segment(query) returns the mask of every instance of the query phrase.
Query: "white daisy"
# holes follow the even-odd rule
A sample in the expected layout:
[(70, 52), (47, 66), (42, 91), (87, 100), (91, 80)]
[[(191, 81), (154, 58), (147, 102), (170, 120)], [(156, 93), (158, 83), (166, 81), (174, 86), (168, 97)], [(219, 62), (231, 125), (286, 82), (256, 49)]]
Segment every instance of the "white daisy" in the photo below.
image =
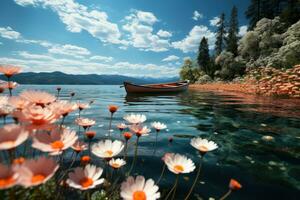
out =
[(168, 127), (164, 124), (159, 122), (154, 122), (150, 125), (155, 129), (156, 129), (157, 132), (161, 130), (165, 129)]
[(104, 181), (104, 179), (103, 178), (99, 179), (102, 174), (103, 170), (101, 167), (97, 168), (96, 166), (88, 164), (83, 168), (79, 167), (75, 168), (74, 172), (70, 172), (68, 175), (67, 184), (71, 187), (82, 190), (86, 190), (89, 189), (94, 188), (98, 185), (103, 183)]
[(125, 116), (124, 115), (123, 119), (132, 124), (138, 124), (142, 123), (146, 121), (146, 116), (142, 114), (129, 114)]
[(123, 159), (117, 158), (119, 159), (111, 159), (109, 162), (109, 164), (112, 168), (117, 169), (125, 165), (126, 163), (127, 162)]
[(113, 141), (109, 140), (104, 140), (106, 141), (100, 141), (92, 146), (91, 150), (93, 154), (101, 158), (111, 158), (117, 155), (123, 150), (124, 146), (124, 145), (121, 141), (117, 140)]
[(194, 162), (190, 159), (185, 156), (178, 154), (170, 154), (166, 157), (165, 157), (164, 161), (170, 171), (176, 174), (186, 173), (190, 173), (190, 172), (194, 171), (195, 167)]
[(214, 150), (218, 148), (218, 146), (215, 142), (211, 141), (206, 140), (208, 139), (203, 139), (199, 137), (200, 138), (193, 138), (190, 143), (193, 147), (197, 149), (202, 153), (206, 153), (206, 152)]
[(154, 182), (152, 179), (148, 179), (146, 182), (144, 176), (137, 176), (135, 180), (132, 176), (131, 176), (127, 178), (127, 180), (122, 183), (121, 188), (121, 194), (120, 192), (121, 197), (125, 200), (155, 200), (160, 198), (160, 195), (159, 188)]

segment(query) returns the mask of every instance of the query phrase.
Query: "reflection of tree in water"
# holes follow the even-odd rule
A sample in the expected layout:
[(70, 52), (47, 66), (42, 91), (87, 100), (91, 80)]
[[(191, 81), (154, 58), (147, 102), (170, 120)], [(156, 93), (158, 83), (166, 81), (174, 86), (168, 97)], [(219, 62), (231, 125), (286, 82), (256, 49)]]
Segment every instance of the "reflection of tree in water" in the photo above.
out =
[[(247, 95), (234, 96), (231, 94), (214, 94), (207, 92), (189, 92), (189, 94), (178, 96), (180, 100), (179, 104), (188, 106), (180, 111), (186, 114), (191, 114), (199, 119), (199, 123), (196, 128), (206, 137), (215, 141), (222, 147), (215, 153), (220, 164), (240, 167), (261, 179), (275, 181), (279, 184), (283, 184), (300, 189), (300, 147), (299, 143), (300, 137), (300, 100), (283, 100), (281, 99), (273, 100), (265, 98), (259, 98)], [(264, 141), (261, 137), (267, 135), (274, 137), (274, 141)], [(256, 173), (259, 171), (263, 173)]]

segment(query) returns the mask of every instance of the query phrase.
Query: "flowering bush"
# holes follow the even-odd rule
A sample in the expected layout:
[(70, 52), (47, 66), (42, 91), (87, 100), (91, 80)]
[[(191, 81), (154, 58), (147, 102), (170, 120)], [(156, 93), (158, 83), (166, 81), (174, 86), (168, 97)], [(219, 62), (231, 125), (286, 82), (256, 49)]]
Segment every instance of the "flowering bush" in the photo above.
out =
[(248, 74), (247, 79), (256, 82), (257, 86), (256, 87), (256, 93), (268, 96), (282, 96), (300, 98), (300, 65), (295, 65), (293, 68), (285, 70), (276, 69), (271, 67), (261, 67), (257, 69), (251, 70)]
[[(0, 129), (0, 191), (1, 199), (64, 199), (75, 190), (82, 191), (77, 198), (94, 199), (103, 199), (154, 200), (162, 197), (175, 199), (176, 189), (180, 175), (193, 172), (196, 168), (195, 164), (191, 159), (179, 154), (166, 153), (163, 158), (164, 164), (162, 172), (156, 183), (153, 179), (146, 179), (142, 176), (133, 177), (132, 173), (138, 154), (139, 140), (149, 135), (151, 130), (144, 124), (147, 119), (144, 114), (131, 114), (124, 116), (124, 122), (117, 125), (123, 139), (114, 140), (111, 134), (112, 120), (119, 107), (115, 105), (109, 105), (108, 110), (110, 117), (108, 135), (98, 136), (102, 140), (95, 142), (93, 140), (97, 133), (91, 129), (97, 124), (95, 120), (84, 117), (82, 111), (89, 108), (93, 102), (88, 103), (74, 102), (75, 93), (71, 94), (68, 100), (60, 100), (60, 94), (61, 88), (57, 88), (57, 94), (53, 95), (42, 91), (22, 91), (19, 96), (13, 96), (13, 88), (9, 88), (9, 96), (0, 96), (0, 117), (4, 120)], [(199, 151), (201, 158), (196, 177), (185, 199), (189, 199), (200, 175), (202, 160), (205, 154), (218, 148), (216, 143), (200, 138), (195, 138), (191, 140), (191, 145)], [(174, 186), (164, 196), (159, 190), (158, 184), (163, 176), (166, 167), (177, 176)], [(6, 75), (8, 80), (6, 84), (10, 84), (12, 76), (19, 72), (21, 68), (8, 66), (1, 66), (0, 71)], [(78, 117), (74, 122), (78, 127), (78, 132), (66, 126), (65, 120), (72, 112), (78, 112)], [(128, 168), (125, 166), (130, 163), (127, 157), (127, 150), (133, 146), (128, 142), (135, 135), (134, 157)], [(156, 141), (160, 132), (167, 128), (165, 124), (154, 121), (151, 125), (156, 133)], [(221, 199), (225, 198), (233, 191), (241, 187), (240, 183), (231, 180), (229, 190)], [(85, 141), (81, 138), (86, 136)]]

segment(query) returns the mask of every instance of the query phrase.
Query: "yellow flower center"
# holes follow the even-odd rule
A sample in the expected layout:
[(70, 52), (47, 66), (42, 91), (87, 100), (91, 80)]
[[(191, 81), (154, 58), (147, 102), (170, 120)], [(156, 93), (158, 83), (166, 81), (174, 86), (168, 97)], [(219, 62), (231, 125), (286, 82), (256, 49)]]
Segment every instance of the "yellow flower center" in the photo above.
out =
[(114, 168), (119, 168), (121, 166), (117, 163), (113, 163), (110, 165)]
[(105, 154), (109, 156), (110, 158), (113, 154), (113, 152), (114, 151), (109, 150), (105, 151)]
[(85, 177), (83, 178), (79, 181), (81, 186), (84, 188), (86, 188), (92, 185), (93, 185), (94, 182), (91, 178)]
[(144, 191), (135, 191), (133, 194), (133, 200), (146, 200), (147, 199), (146, 195)]
[(179, 172), (180, 173), (184, 171), (184, 170), (183, 166), (179, 165), (175, 165), (174, 167), (174, 171)]
[(51, 143), (51, 147), (54, 149), (62, 149), (64, 146), (63, 142), (58, 140), (59, 141), (55, 141)]
[(199, 151), (203, 152), (207, 152), (208, 150), (209, 149), (205, 146), (200, 146), (199, 149)]
[(2, 188), (10, 185), (14, 183), (15, 181), (15, 179), (11, 176), (4, 178), (0, 178), (0, 188)]
[(45, 175), (41, 174), (35, 174), (37, 175), (33, 175), (31, 179), (31, 182), (35, 184), (35, 183), (39, 183), (43, 181), (46, 177)]

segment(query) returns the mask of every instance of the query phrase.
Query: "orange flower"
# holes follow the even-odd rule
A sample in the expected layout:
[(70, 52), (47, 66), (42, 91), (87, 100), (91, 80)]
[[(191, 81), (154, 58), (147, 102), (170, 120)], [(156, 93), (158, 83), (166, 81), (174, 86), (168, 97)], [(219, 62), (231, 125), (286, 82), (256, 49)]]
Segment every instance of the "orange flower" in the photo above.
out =
[(21, 72), (21, 68), (16, 66), (13, 66), (7, 65), (5, 66), (0, 66), (0, 73), (2, 73), (8, 78), (12, 77), (12, 76)]
[(115, 105), (109, 105), (108, 108), (109, 110), (112, 114), (116, 112), (117, 111), (119, 107)]
[(80, 111), (85, 109), (89, 108), (89, 104), (86, 104), (78, 102), (77, 104), (78, 108)]
[(19, 176), (19, 174), (15, 172), (16, 171), (12, 168), (7, 166), (0, 163), (0, 189), (6, 189), (12, 187), (17, 183), (17, 179)]
[(233, 179), (231, 179), (229, 184), (229, 188), (232, 190), (238, 190), (242, 188), (242, 186), (237, 180)]
[(80, 160), (81, 162), (81, 164), (85, 165), (89, 164), (91, 160), (90, 156), (89, 156), (85, 155), (87, 156), (82, 156)]
[(86, 137), (89, 139), (93, 139), (96, 134), (96, 132), (94, 131), (89, 131), (85, 132)]
[(17, 157), (19, 158), (15, 158), (12, 163), (15, 165), (21, 165), (25, 162), (25, 158), (23, 157)]
[(132, 133), (128, 132), (124, 132), (123, 135), (126, 140), (128, 140), (132, 137)]

